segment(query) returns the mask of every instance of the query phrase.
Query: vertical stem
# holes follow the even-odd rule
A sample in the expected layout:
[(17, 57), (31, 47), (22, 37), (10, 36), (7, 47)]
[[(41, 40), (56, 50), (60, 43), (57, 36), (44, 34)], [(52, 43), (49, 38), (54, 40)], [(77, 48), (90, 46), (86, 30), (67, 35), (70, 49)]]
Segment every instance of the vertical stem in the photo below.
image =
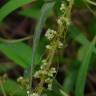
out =
[(0, 82), (1, 92), (2, 90), (3, 96), (7, 96), (3, 86), (2, 82)]
[(86, 0), (87, 3), (88, 1), (88, 3), (93, 5), (96, 6), (96, 2), (94, 2), (90, 0)]

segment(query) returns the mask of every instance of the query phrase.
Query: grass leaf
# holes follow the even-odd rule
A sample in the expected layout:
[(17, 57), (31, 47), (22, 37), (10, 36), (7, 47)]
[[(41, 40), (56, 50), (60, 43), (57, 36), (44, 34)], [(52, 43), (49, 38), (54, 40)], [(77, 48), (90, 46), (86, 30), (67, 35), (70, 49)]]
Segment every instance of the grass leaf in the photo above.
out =
[[(3, 83), (2, 84), (2, 85), (4, 89), (4, 90), (8, 96), (26, 96), (26, 90), (25, 90), (18, 85), (20, 84), (18, 84), (14, 81), (9, 79), (7, 80)], [(1, 93), (1, 88), (0, 91)]]
[(7, 3), (1, 8), (0, 9), (0, 22), (7, 16), (18, 8), (24, 5), (32, 2), (34, 0), (9, 0), (11, 1), (7, 1), (9, 2)]
[(93, 47), (93, 51), (96, 55), (96, 49), (91, 43), (84, 35), (81, 31), (80, 33), (80, 31), (76, 26), (72, 25), (70, 25), (69, 29), (68, 27), (69, 34), (71, 38), (84, 46), (88, 46), (89, 45), (90, 47), (90, 43)]
[(68, 74), (67, 72), (64, 82), (63, 87), (63, 88), (66, 93), (69, 93), (73, 91), (76, 81), (76, 80), (78, 73), (79, 66), (81, 65), (80, 61), (76, 60), (72, 63), (71, 69), (70, 67)]
[(0, 51), (2, 52), (17, 64), (18, 64), (24, 68), (26, 68), (31, 64), (32, 52), (31, 48), (27, 45), (23, 43), (16, 43), (12, 44), (4, 43), (0, 43)]
[(33, 51), (32, 56), (32, 61), (30, 69), (31, 67), (30, 71), (31, 69), (30, 76), (30, 87), (31, 89), (32, 77), (33, 72), (35, 61), (36, 61), (35, 58), (37, 49), (39, 42), (41, 33), (47, 19), (50, 12), (51, 12), (54, 5), (54, 2), (49, 3), (51, 2), (47, 3), (45, 3), (41, 9), (41, 14), (36, 27), (33, 40), (33, 46), (32, 53)]
[(41, 9), (33, 8), (34, 7), (30, 8), (24, 10), (20, 12), (20, 16), (21, 15), (31, 18), (38, 19), (39, 18), (40, 10)]
[[(84, 96), (84, 91), (86, 79), (89, 67), (90, 62), (92, 55), (93, 51), (92, 53), (94, 44), (96, 41), (96, 37), (94, 37), (94, 39), (92, 43), (90, 45), (86, 46), (85, 45), (86, 49), (85, 53), (83, 49), (84, 55), (83, 57), (85, 58), (81, 59), (84, 61), (82, 61), (82, 65), (80, 66), (79, 73), (78, 73), (76, 85), (75, 96)], [(93, 45), (93, 46), (92, 47), (92, 45)], [(86, 57), (84, 57), (84, 56), (85, 56)]]

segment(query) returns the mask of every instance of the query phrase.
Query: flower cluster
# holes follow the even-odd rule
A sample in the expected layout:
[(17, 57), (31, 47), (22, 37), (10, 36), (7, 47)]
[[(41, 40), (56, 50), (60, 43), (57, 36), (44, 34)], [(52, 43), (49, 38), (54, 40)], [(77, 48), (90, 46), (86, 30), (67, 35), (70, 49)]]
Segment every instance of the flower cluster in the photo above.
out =
[(62, 48), (63, 47), (63, 43), (60, 41), (58, 41), (57, 46), (58, 48)]
[(64, 3), (62, 3), (60, 9), (60, 11), (65, 11), (66, 7)]
[(42, 63), (43, 63), (40, 68), (40, 70), (35, 73), (34, 76), (35, 78), (39, 78), (43, 76), (45, 76), (45, 82), (43, 82), (48, 84), (48, 89), (51, 90), (52, 89), (52, 85), (53, 77), (56, 72), (56, 69), (53, 67), (49, 68), (49, 70), (46, 70), (47, 66), (48, 66), (48, 62), (45, 60), (43, 60)]
[(56, 30), (48, 29), (45, 35), (46, 36), (48, 40), (52, 40), (56, 34), (58, 32), (54, 31)]
[[(60, 25), (66, 24), (68, 27), (70, 25), (71, 21), (69, 17), (67, 17), (65, 13), (67, 12), (65, 12), (66, 10), (66, 5), (67, 7), (66, 3), (62, 3), (60, 9), (60, 10), (63, 14), (58, 18), (57, 23)], [(66, 0), (69, 2), (71, 0)]]
[(48, 77), (45, 79), (45, 83), (49, 84), (48, 85), (48, 90), (52, 90), (52, 86), (53, 78), (53, 74), (57, 73), (56, 72), (56, 69), (55, 68), (51, 68), (49, 72), (48, 73)]
[(66, 17), (62, 17), (64, 16), (60, 17), (57, 21), (57, 22), (59, 25), (63, 25), (65, 23), (68, 27), (70, 24), (70, 19)]
[(55, 48), (53, 47), (58, 48), (62, 48), (63, 46), (63, 44), (60, 40), (55, 43), (57, 44), (52, 44), (46, 45), (46, 48), (50, 50), (53, 49)]
[[(69, 26), (71, 24), (70, 16), (69, 15), (67, 15), (68, 7), (67, 7), (68, 5), (66, 3), (63, 3), (61, 4), (60, 10), (62, 12), (62, 15), (57, 19), (57, 22), (61, 29), (61, 30), (64, 29), (62, 27), (64, 27), (66, 25), (66, 26)], [(59, 33), (51, 29), (48, 29), (45, 35), (45, 36), (48, 40), (50, 40), (50, 43), (54, 37), (55, 38)], [(49, 45), (46, 45), (46, 47), (48, 49), (51, 50), (51, 49), (54, 49), (54, 46), (55, 46), (55, 48), (62, 48), (63, 47), (63, 44), (62, 41), (58, 40), (57, 41), (55, 40), (55, 43), (51, 43)], [(67, 0), (68, 3), (70, 0)], [(62, 35), (63, 33), (66, 34), (66, 33), (62, 32)], [(70, 7), (69, 7), (70, 8)], [(67, 9), (66, 8), (67, 8)], [(66, 10), (67, 10), (67, 11)]]
[(42, 63), (44, 64), (41, 65), (40, 70), (36, 71), (36, 73), (34, 75), (35, 78), (39, 78), (43, 75), (47, 75), (47, 71), (45, 69), (47, 66), (47, 61), (46, 60), (42, 60)]
[(21, 86), (22, 87), (28, 89), (28, 85), (29, 81), (28, 78), (25, 78), (21, 76), (18, 78), (17, 77), (17, 81)]

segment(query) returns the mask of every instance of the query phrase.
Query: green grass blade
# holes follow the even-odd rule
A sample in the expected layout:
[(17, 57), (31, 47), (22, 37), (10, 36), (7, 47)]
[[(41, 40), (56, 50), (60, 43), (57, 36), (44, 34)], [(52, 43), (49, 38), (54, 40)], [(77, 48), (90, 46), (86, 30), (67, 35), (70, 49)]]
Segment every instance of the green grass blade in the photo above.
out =
[(7, 3), (1, 8), (0, 9), (0, 22), (7, 16), (18, 8), (19, 8), (24, 5), (32, 2), (34, 0), (9, 0), (11, 1), (7, 1), (9, 2)]
[(16, 43), (12, 44), (4, 43), (0, 43), (0, 51), (4, 53), (6, 56), (12, 60), (17, 64), (18, 64), (24, 68), (26, 68), (31, 64), (32, 52), (31, 48), (27, 45), (23, 43)]
[(80, 33), (80, 31), (76, 26), (72, 25), (70, 25), (70, 27), (68, 29), (70, 37), (74, 40), (78, 42), (84, 46), (90, 45), (90, 43), (93, 47), (93, 51), (96, 55), (96, 49), (91, 43), (84, 35), (81, 31)]
[(46, 5), (45, 3), (41, 10), (41, 15), (37, 24), (36, 29), (34, 34), (33, 43), (33, 49), (32, 53), (33, 51), (32, 58), (33, 58), (32, 61), (32, 65), (33, 65), (36, 51), (37, 49), (37, 47), (39, 43), (41, 33), (47, 19), (49, 14), (53, 7), (54, 3), (47, 3)]
[(72, 64), (71, 68), (70, 68), (68, 73), (67, 73), (64, 81), (63, 88), (66, 93), (69, 93), (73, 91), (76, 81), (77, 75), (78, 75), (78, 71), (79, 67), (81, 64), (79, 60), (75, 60)]
[(89, 44), (89, 42), (87, 38), (86, 38), (82, 32), (80, 32), (80, 31), (76, 26), (72, 25), (68, 28), (68, 29), (70, 33), (69, 34), (73, 39), (83, 45), (87, 44), (85, 45)]
[(63, 89), (63, 88), (58, 82), (55, 78), (54, 80), (53, 83), (52, 87), (53, 86), (51, 91), (47, 90), (44, 91), (44, 93), (45, 93), (49, 96), (70, 96), (67, 94), (66, 93)]
[(32, 76), (35, 62), (35, 58), (37, 47), (39, 43), (41, 33), (47, 19), (50, 12), (51, 12), (54, 5), (54, 2), (50, 2), (52, 3), (45, 3), (42, 8), (41, 10), (41, 14), (38, 22), (35, 30), (33, 41), (33, 46), (32, 53), (33, 51), (32, 58), (31, 68), (30, 71), (31, 69), (30, 76), (30, 88), (31, 90)]
[(64, 91), (67, 93), (71, 93), (69, 92), (73, 90), (73, 86), (75, 85), (75, 82), (77, 74), (77, 70), (73, 69), (75, 70), (72, 70), (68, 75), (67, 73), (68, 77), (67, 75), (64, 81), (64, 86), (63, 84), (64, 87)]
[[(27, 45), (27, 44), (20, 42), (16, 43), (0, 43), (0, 51), (6, 55), (6, 56), (17, 64), (24, 68), (28, 68), (31, 64), (32, 60), (32, 48)], [(44, 47), (47, 42), (45, 38), (44, 38), (42, 39), (41, 39), (39, 43), (39, 47), (37, 48), (36, 57), (35, 55), (36, 62), (34, 63), (39, 64), (43, 53), (44, 53), (45, 48)], [(4, 72), (5, 69), (3, 68), (2, 70), (1, 68), (0, 73), (3, 69)], [(3, 65), (0, 67), (0, 68), (4, 66)]]
[[(22, 87), (18, 85), (20, 84), (18, 84), (14, 81), (9, 79), (7, 80), (3, 83), (2, 82), (2, 87), (3, 87), (6, 94), (10, 96), (26, 96), (26, 90), (22, 88), (20, 88)], [(1, 88), (0, 91), (1, 93)]]
[[(79, 72), (77, 77), (77, 82), (76, 82), (76, 90), (75, 90), (75, 96), (84, 96), (84, 88), (85, 88), (86, 78), (87, 77), (88, 69), (89, 69), (89, 64), (90, 64), (90, 62), (92, 55), (93, 52), (92, 51), (93, 51), (93, 47), (95, 42), (96, 42), (96, 37), (94, 38), (93, 42), (89, 45), (84, 47), (86, 47), (86, 51), (83, 53), (85, 55), (83, 56), (84, 58), (82, 58), (83, 61), (82, 61), (82, 65), (80, 66)], [(91, 44), (93, 44), (91, 45)], [(92, 46), (93, 45), (93, 46)], [(84, 50), (83, 51), (84, 51)], [(82, 56), (82, 55), (81, 56)]]
[(40, 10), (40, 9), (33, 8), (29, 8), (29, 9), (24, 10), (19, 13), (21, 15), (31, 18), (38, 19), (39, 18)]

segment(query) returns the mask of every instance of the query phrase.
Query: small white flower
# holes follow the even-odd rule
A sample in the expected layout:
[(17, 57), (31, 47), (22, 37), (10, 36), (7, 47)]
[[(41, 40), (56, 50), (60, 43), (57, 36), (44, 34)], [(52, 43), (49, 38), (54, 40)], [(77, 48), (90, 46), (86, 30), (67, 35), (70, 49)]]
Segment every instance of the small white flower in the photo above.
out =
[(55, 72), (56, 74), (56, 69), (54, 67), (49, 70), (54, 74)]
[(71, 22), (70, 19), (65, 17), (61, 16), (57, 21), (58, 24), (63, 25), (64, 23), (68, 26), (69, 26)]
[(48, 29), (45, 35), (49, 41), (50, 40), (53, 39), (56, 34), (56, 31), (52, 30), (53, 29)]
[(70, 0), (67, 0), (67, 2), (70, 2)]
[(50, 45), (46, 45), (47, 50), (48, 49), (52, 49), (52, 46)]
[(42, 60), (42, 63), (46, 63), (47, 62), (44, 58), (44, 60)]
[(63, 44), (60, 40), (58, 43), (58, 48), (62, 48), (63, 46)]
[(53, 77), (53, 73), (52, 72), (48, 72), (48, 76), (51, 77)]
[(56, 69), (55, 68), (51, 68), (48, 73), (49, 78), (50, 77), (53, 77), (54, 73), (56, 73)]
[(45, 64), (42, 64), (40, 68), (42, 70), (46, 67)]
[(64, 11), (66, 7), (64, 3), (62, 3), (60, 9), (62, 11)]
[(48, 83), (52, 83), (53, 79), (52, 78), (48, 78), (44, 80), (46, 81), (44, 82)]
[(69, 18), (65, 18), (66, 25), (69, 26), (71, 22)]
[(29, 96), (39, 96), (39, 94), (37, 93), (33, 93)]
[(45, 69), (46, 65), (48, 64), (45, 58), (43, 61), (42, 59), (42, 63), (43, 63), (40, 68), (41, 70)]
[(47, 62), (45, 58), (44, 60), (42, 60), (43, 65), (47, 65)]
[(52, 83), (50, 84), (48, 84), (48, 90), (52, 90)]
[(27, 91), (28, 96), (29, 96), (29, 91)]
[(21, 75), (17, 80), (17, 82), (19, 82), (23, 80), (24, 79)]
[(44, 81), (48, 84), (48, 90), (52, 90), (52, 85), (53, 79), (52, 78), (48, 78)]
[(57, 21), (57, 22), (59, 25), (63, 25), (64, 21), (65, 23), (65, 19), (62, 15)]
[(61, 19), (58, 19), (57, 22), (59, 25), (63, 25), (63, 23)]
[(35, 78), (39, 78), (41, 74), (41, 73), (40, 69), (39, 71), (35, 72), (34, 76)]
[(41, 70), (41, 74), (47, 75), (49, 73), (45, 70)]

